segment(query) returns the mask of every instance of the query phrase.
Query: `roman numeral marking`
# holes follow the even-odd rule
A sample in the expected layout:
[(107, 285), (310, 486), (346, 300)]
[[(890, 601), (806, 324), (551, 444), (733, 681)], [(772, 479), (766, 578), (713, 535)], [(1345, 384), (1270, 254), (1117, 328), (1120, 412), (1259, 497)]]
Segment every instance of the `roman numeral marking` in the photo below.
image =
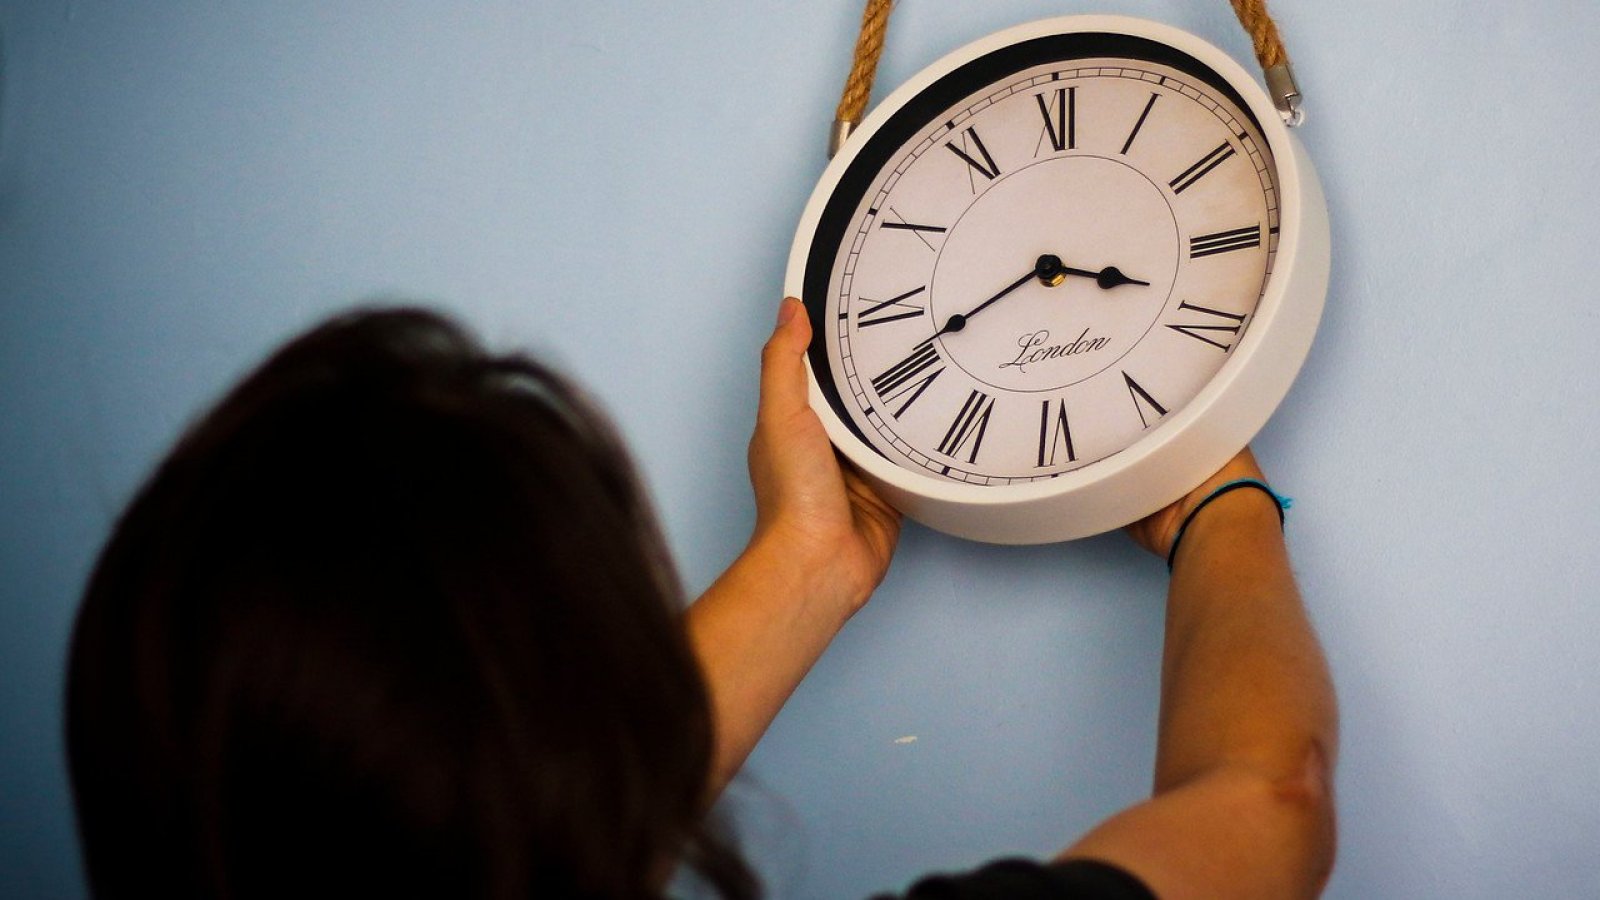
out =
[[(962, 140), (963, 147), (958, 147), (951, 141), (944, 146), (970, 166), (969, 180), (973, 171), (983, 175), (988, 180), (992, 180), (998, 176), (1000, 171), (998, 166), (973, 128), (969, 125), (963, 133)], [(968, 137), (982, 158), (982, 162), (970, 155), (965, 148)], [(973, 181), (973, 189), (976, 193), (976, 185)]]
[(968, 464), (975, 463), (994, 405), (994, 399), (977, 390), (972, 390), (966, 401), (938, 447), (938, 452), (953, 457), (958, 456), (970, 439), (971, 450), (967, 457)]
[[(1159, 404), (1149, 393), (1124, 371), (1123, 375), (1129, 392), (1144, 429), (1149, 427), (1150, 421), (1145, 414), (1146, 405), (1154, 412), (1157, 420), (1166, 415), (1168, 410)], [(1145, 405), (1140, 404), (1141, 397)]]
[(1179, 309), (1195, 312), (1225, 320), (1233, 324), (1220, 324), (1214, 321), (1197, 324), (1168, 324), (1168, 328), (1226, 352), (1231, 348), (1232, 344), (1226, 344), (1207, 336), (1204, 332), (1216, 333), (1223, 332), (1237, 337), (1247, 316), (1213, 309), (1184, 302), (1180, 303)]
[(1171, 181), (1169, 185), (1175, 193), (1181, 193), (1226, 160), (1236, 154), (1232, 146), (1224, 142)]
[(1035, 157), (1039, 155), (1044, 139), (1048, 137), (1053, 148), (1057, 152), (1075, 148), (1075, 101), (1076, 87), (1056, 88), (1050, 101), (1046, 100), (1044, 92), (1035, 95), (1044, 124), (1040, 139), (1036, 144)]
[(916, 232), (939, 233), (943, 233), (947, 230), (945, 227), (924, 225), (905, 222), (900, 222), (882, 221), (879, 226), (884, 229), (895, 229)]
[(908, 222), (892, 206), (889, 210), (890, 215), (895, 217), (899, 221), (893, 221), (886, 218), (880, 221), (880, 229), (906, 231), (917, 237), (930, 251), (936, 249), (924, 234), (942, 234), (947, 231), (947, 227), (918, 224)]
[(887, 404), (906, 397), (899, 407), (893, 411), (893, 416), (897, 418), (918, 399), (945, 369), (931, 339), (917, 345), (909, 356), (872, 380), (873, 388)]
[(1041, 417), (1037, 467), (1042, 468), (1056, 465), (1059, 450), (1064, 442), (1068, 462), (1076, 461), (1075, 450), (1069, 425), (1064, 400), (1043, 400), (1041, 404)]
[(1154, 104), (1159, 97), (1158, 93), (1153, 92), (1143, 109), (1120, 151), (1120, 155), (1126, 155), (1143, 126)]
[(925, 315), (926, 309), (919, 305), (903, 302), (925, 290), (927, 286), (920, 286), (912, 290), (884, 301), (876, 302), (863, 297), (861, 303), (871, 304), (857, 314), (857, 328), (862, 328)]
[(1258, 247), (1261, 243), (1261, 228), (1258, 224), (1237, 229), (1209, 234), (1193, 236), (1190, 239), (1192, 259), (1243, 249)]

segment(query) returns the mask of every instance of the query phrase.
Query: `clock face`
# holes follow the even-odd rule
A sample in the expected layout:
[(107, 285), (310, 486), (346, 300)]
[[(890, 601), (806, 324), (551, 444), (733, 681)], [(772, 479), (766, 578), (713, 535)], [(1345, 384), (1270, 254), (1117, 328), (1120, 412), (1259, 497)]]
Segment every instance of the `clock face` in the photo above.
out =
[(1030, 41), (974, 61), (931, 84), (874, 133), (841, 179), (819, 223), (806, 271), (804, 297), (815, 325), (812, 366), (828, 402), (856, 434), (886, 459), (932, 477), (990, 486), (1047, 479), (1109, 458), (1153, 433), (1199, 393), (1249, 335), (1253, 316), (1271, 271), (1277, 242), (1279, 204), (1275, 164), (1258, 125), (1234, 91), (1208, 67), (1161, 44), (1122, 35), (1070, 35)]

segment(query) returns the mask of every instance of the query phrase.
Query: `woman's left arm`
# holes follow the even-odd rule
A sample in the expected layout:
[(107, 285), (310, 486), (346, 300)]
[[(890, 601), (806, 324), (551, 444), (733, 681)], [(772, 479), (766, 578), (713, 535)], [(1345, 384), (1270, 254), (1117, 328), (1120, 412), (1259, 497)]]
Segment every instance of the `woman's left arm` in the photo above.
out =
[(863, 606), (886, 572), (898, 539), (901, 517), (837, 457), (819, 419), (809, 405), (804, 355), (812, 333), (802, 305), (792, 298), (783, 300), (777, 326), (762, 353), (759, 410), (749, 450), (749, 465), (757, 509), (755, 532), (743, 553), (687, 611), (687, 628), (711, 693), (716, 745), (709, 796), (715, 797), (732, 778), (790, 695), (850, 616)]

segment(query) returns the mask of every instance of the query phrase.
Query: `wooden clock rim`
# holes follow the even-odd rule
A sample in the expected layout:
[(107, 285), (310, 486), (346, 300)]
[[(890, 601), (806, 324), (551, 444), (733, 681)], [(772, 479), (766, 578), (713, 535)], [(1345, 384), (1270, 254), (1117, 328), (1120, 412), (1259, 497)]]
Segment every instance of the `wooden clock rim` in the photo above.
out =
[[(1171, 26), (1140, 18), (1106, 15), (1081, 15), (1043, 19), (995, 32), (950, 52), (906, 81), (874, 108), (823, 173), (801, 216), (784, 281), (787, 295), (802, 298), (805, 271), (823, 211), (851, 164), (894, 114), (935, 82), (967, 63), (1022, 41), (1064, 33), (1100, 33), (1141, 38), (1171, 47), (1210, 68), (1236, 92), (1258, 124), (1275, 161), (1279, 199), (1279, 240), (1273, 271), (1251, 322), (1252, 339), (1240, 343), (1216, 374), (1192, 400), (1148, 436), (1105, 459), (1047, 480), (1002, 485), (976, 485), (942, 479), (897, 465), (866, 444), (837, 414), (820, 388), (808, 353), (811, 402), (835, 445), (909, 515), (938, 528), (982, 540), (1028, 542), (1028, 538), (992, 537), (950, 524), (950, 507), (1003, 513), (1007, 507), (1038, 509), (1042, 501), (1093, 492), (1102, 495), (1135, 476), (1156, 477), (1141, 470), (1153, 456), (1169, 456), (1194, 437), (1219, 403), (1259, 381), (1271, 396), (1248, 404), (1265, 410), (1242, 418), (1258, 419), (1235, 438), (1219, 441), (1230, 448), (1214, 460), (1196, 460), (1205, 471), (1153, 499), (1113, 516), (1122, 521), (1093, 523), (1080, 534), (1054, 535), (1043, 540), (1060, 540), (1097, 533), (1126, 524), (1176, 499), (1250, 440), (1278, 404), (1309, 349), (1311, 333), (1287, 336), (1304, 344), (1291, 350), (1287, 361), (1273, 334), (1302, 254), (1326, 267), (1326, 227), (1307, 227), (1308, 192), (1318, 198), (1314, 215), (1322, 217), (1319, 186), (1306, 158), (1259, 83), (1229, 55), (1203, 39)], [(1325, 272), (1310, 327), (1313, 332), (1320, 309)], [(1205, 443), (1219, 446), (1215, 433)]]

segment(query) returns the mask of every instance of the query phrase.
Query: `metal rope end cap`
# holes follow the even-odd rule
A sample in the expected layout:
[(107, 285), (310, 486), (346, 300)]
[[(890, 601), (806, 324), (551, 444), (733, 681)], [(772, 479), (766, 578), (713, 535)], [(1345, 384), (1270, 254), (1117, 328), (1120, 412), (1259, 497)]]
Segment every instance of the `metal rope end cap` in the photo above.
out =
[(843, 120), (835, 119), (830, 130), (828, 149), (828, 158), (830, 159), (834, 157), (853, 131), (857, 122), (850, 120)]
[(1302, 96), (1289, 63), (1285, 62), (1266, 69), (1264, 73), (1267, 89), (1276, 107), (1288, 127), (1296, 127), (1302, 124), (1306, 118), (1302, 105)]

